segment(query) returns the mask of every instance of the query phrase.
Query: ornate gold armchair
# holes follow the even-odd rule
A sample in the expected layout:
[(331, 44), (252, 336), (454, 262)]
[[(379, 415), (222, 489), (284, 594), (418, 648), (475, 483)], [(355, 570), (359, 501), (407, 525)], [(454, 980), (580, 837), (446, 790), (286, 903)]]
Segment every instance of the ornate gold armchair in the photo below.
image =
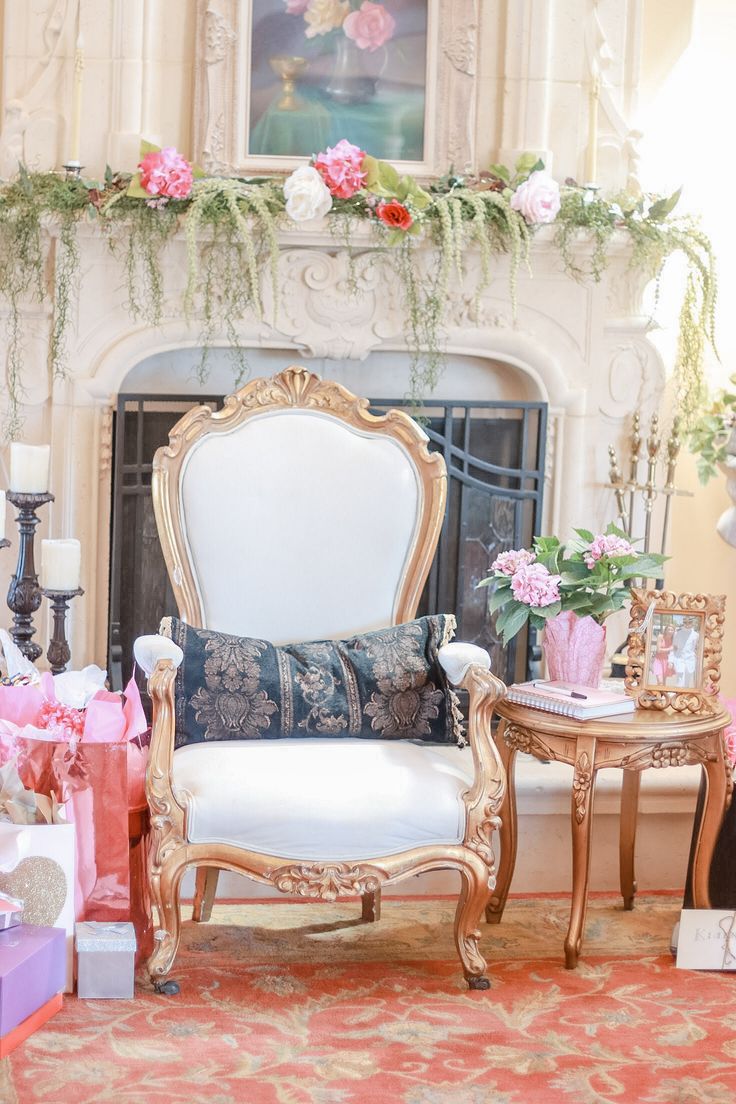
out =
[[(290, 367), (272, 379), (256, 379), (228, 399), (219, 413), (201, 405), (181, 418), (154, 459), (153, 496), (159, 533), (182, 621), (190, 625), (279, 643), (343, 639), (412, 620), (432, 560), (445, 511), (446, 473), (442, 457), (429, 454), (425, 432), (402, 411), (372, 416), (365, 401), (299, 367)], [(506, 781), (490, 732), (493, 705), (505, 688), (491, 673), (488, 653), (472, 645), (448, 643), (438, 651), (450, 683), (469, 691), (468, 748), (400, 740), (321, 737), (199, 743), (174, 750), (177, 721), (175, 678), (183, 653), (172, 640), (156, 635), (136, 641), (136, 657), (148, 675), (154, 715), (147, 788), (152, 832), (151, 889), (158, 920), (149, 972), (159, 992), (177, 992), (177, 983), (167, 979), (180, 939), (180, 885), (187, 868), (198, 867), (195, 919), (207, 919), (219, 869), (235, 871), (291, 894), (330, 899), (361, 894), (364, 919), (377, 919), (382, 886), (433, 869), (455, 869), (462, 875), (454, 938), (469, 986), (487, 989), (486, 964), (478, 949), (478, 925), (495, 880), (492, 842)]]

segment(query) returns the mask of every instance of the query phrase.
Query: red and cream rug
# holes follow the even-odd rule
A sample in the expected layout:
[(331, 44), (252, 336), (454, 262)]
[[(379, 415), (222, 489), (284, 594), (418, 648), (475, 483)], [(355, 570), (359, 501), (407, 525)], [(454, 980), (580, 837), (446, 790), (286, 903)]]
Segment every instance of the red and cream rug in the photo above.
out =
[(616, 897), (595, 895), (590, 901), (584, 956), (576, 972), (563, 969), (562, 945), (570, 902), (563, 898), (512, 899), (501, 926), (483, 929), (493, 988), (471, 993), (463, 981), (452, 943), (453, 904), (445, 899), (387, 901), (379, 924), (360, 924), (357, 903), (321, 904), (264, 903), (218, 907), (208, 925), (186, 924), (182, 948), (173, 973), (183, 988), (179, 997), (158, 997), (142, 982), (133, 1001), (82, 1001), (67, 997), (63, 1011), (0, 1065), (1, 1104), (507, 1104), (620, 1104), (731, 1104), (736, 1094), (736, 1005), (733, 975), (678, 972), (667, 949), (680, 899), (664, 894), (641, 897), (634, 912), (624, 914)]

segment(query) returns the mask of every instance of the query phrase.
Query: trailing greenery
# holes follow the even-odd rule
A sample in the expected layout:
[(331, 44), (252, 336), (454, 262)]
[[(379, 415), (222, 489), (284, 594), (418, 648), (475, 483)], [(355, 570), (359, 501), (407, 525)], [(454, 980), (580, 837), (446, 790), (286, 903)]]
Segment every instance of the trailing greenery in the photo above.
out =
[[(6, 315), (6, 434), (17, 435), (23, 396), (24, 311), (34, 304), (48, 304), (51, 311), (49, 374), (63, 378), (67, 374), (66, 346), (79, 278), (78, 224), (90, 220), (102, 228), (121, 267), (130, 315), (156, 326), (165, 315), (179, 311), (198, 325), (204, 352), (200, 372), (204, 380), (208, 350), (223, 327), (232, 347), (236, 380), (246, 369), (246, 351), (238, 346), (238, 321), (250, 312), (276, 326), (279, 306), (279, 231), (295, 225), (285, 212), (284, 178), (252, 179), (195, 176), (187, 198), (147, 197), (137, 177), (108, 170), (103, 181), (83, 181), (52, 173), (31, 173), (22, 166), (16, 179), (0, 184), (0, 307)], [(530, 245), (537, 228), (513, 201), (522, 186), (544, 167), (529, 156), (521, 159), (513, 173), (501, 165), (471, 178), (449, 173), (426, 190), (382, 161), (364, 157), (364, 187), (347, 199), (334, 198), (328, 217), (338, 239), (349, 246), (356, 220), (368, 221), (386, 250), (394, 250), (404, 296), (407, 342), (412, 352), (411, 395), (417, 401), (433, 390), (443, 366), (443, 326), (454, 291), (462, 286), (467, 251), (478, 250), (481, 276), (472, 289), (477, 302), (491, 279), (494, 257), (507, 253), (510, 265), (510, 298), (515, 313), (520, 266), (529, 265)], [(614, 233), (625, 232), (633, 245), (631, 264), (657, 280), (669, 256), (683, 254), (687, 268), (674, 373), (680, 411), (686, 426), (693, 424), (703, 397), (703, 358), (705, 343), (713, 344), (716, 283), (711, 243), (691, 220), (671, 214), (677, 198), (617, 197), (611, 202), (570, 182), (561, 191), (554, 236), (565, 269), (574, 280), (600, 280), (608, 261)], [(183, 237), (187, 255), (186, 283), (176, 302), (164, 284), (163, 258), (175, 234)], [(390, 227), (380, 212), (389, 204), (406, 216), (403, 225)], [(577, 241), (583, 231), (593, 250), (582, 264)], [(428, 239), (437, 249), (436, 261), (420, 245)], [(357, 291), (352, 268), (350, 290)]]
[(700, 481), (704, 484), (716, 474), (717, 465), (726, 461), (730, 448), (733, 452), (732, 442), (736, 425), (736, 375), (731, 375), (730, 380), (731, 387), (722, 389), (715, 394), (710, 402), (701, 410), (690, 432), (688, 442), (690, 450), (697, 456), (697, 467)]

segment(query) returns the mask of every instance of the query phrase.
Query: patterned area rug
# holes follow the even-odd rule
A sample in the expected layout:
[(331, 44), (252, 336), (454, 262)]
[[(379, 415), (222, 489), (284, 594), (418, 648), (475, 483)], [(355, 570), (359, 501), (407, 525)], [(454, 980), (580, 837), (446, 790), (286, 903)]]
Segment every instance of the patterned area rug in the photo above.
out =
[(512, 899), (500, 927), (483, 927), (492, 990), (468, 992), (452, 944), (453, 903), (444, 899), (385, 901), (382, 920), (373, 926), (358, 922), (358, 903), (219, 905), (209, 925), (186, 924), (182, 948), (173, 973), (183, 988), (178, 998), (155, 996), (142, 977), (135, 1001), (82, 1001), (67, 997), (64, 1010), (0, 1066), (1, 1104), (337, 1104), (529, 1104), (569, 1101), (573, 1104), (730, 1104), (736, 1093), (736, 1007), (733, 976), (676, 971), (667, 947), (680, 899), (667, 894), (642, 896), (633, 913), (625, 913), (614, 896), (593, 896), (590, 902), (583, 960), (576, 971), (564, 970), (562, 948), (570, 901), (559, 898)]

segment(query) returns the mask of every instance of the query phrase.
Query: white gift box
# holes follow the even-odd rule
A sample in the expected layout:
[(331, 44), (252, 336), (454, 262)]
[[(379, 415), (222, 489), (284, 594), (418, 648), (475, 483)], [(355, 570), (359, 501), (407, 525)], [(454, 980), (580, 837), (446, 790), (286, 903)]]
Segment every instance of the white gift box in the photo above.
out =
[(31, 825), (17, 825), (7, 822), (0, 822), (0, 891), (23, 902), (23, 922), (34, 925), (63, 928), (66, 932), (67, 966), (65, 992), (73, 992), (73, 962), (75, 917), (74, 900), (75, 874), (75, 826), (71, 824)]
[(134, 996), (134, 980), (136, 941), (134, 926), (129, 922), (103, 922), (85, 921), (76, 924), (77, 974), (77, 997), (88, 999), (114, 998), (129, 999)]

